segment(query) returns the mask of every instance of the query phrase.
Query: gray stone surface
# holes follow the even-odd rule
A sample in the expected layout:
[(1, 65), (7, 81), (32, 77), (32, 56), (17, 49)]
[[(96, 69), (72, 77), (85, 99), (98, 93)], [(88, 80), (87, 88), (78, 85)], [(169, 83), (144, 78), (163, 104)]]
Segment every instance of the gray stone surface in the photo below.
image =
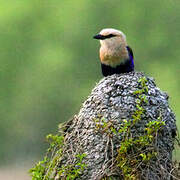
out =
[[(106, 122), (112, 122), (115, 128), (118, 129), (120, 128), (124, 119), (128, 120), (132, 120), (132, 115), (136, 109), (136, 103), (137, 97), (132, 93), (140, 88), (140, 83), (137, 81), (145, 75), (139, 72), (133, 72), (131, 73), (118, 75), (114, 75), (103, 78), (95, 87), (83, 105), (78, 115), (73, 118), (68, 124), (65, 134), (66, 147), (64, 151), (64, 155), (59, 165), (60, 166), (74, 163), (74, 155), (80, 153), (86, 153), (87, 155), (83, 161), (87, 166), (87, 167), (79, 179), (93, 180), (100, 179), (106, 175), (110, 176), (115, 165), (115, 159), (117, 155), (117, 150), (120, 146), (120, 143), (124, 134), (111, 137), (104, 133), (99, 132), (96, 127), (94, 120), (103, 117)], [(168, 95), (159, 89), (152, 78), (146, 77), (147, 79), (148, 92), (146, 95), (148, 102), (143, 107), (145, 112), (141, 120), (131, 128), (131, 133), (136, 136), (139, 136), (143, 134), (145, 126), (149, 121), (156, 120), (160, 116), (166, 125), (163, 127), (162, 131), (157, 134), (157, 141), (155, 145), (159, 152), (158, 162), (152, 161), (149, 169), (144, 168), (141, 174), (141, 179), (170, 179), (169, 172), (171, 168), (171, 164), (172, 152), (174, 148), (174, 137), (176, 129), (176, 125), (174, 113), (173, 113), (168, 104)], [(114, 174), (115, 179), (122, 179), (122, 178), (115, 169)]]

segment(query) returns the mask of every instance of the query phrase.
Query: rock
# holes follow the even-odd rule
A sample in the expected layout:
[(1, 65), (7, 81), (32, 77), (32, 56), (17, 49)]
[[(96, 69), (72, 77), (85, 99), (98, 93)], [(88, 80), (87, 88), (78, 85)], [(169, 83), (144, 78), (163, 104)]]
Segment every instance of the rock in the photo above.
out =
[[(75, 179), (88, 180), (102, 179), (104, 177), (111, 177), (115, 179), (127, 179), (128, 174), (136, 179), (156, 180), (159, 179), (170, 179), (172, 166), (172, 152), (174, 148), (174, 140), (176, 129), (176, 123), (175, 116), (168, 104), (168, 95), (159, 89), (152, 78), (146, 77), (142, 72), (134, 72), (125, 74), (114, 75), (103, 78), (95, 87), (83, 105), (78, 115), (73, 118), (70, 122), (64, 133), (65, 138), (64, 139), (65, 144), (62, 157), (59, 161), (56, 171), (57, 172), (62, 166), (67, 167), (70, 163), (71, 165), (77, 161), (76, 154), (86, 154), (82, 161), (86, 167)], [(158, 130), (152, 132), (153, 140), (145, 145), (141, 142), (140, 146), (136, 141), (142, 137), (147, 136), (146, 128), (150, 122), (158, 122), (161, 124)], [(129, 163), (129, 165), (126, 161), (125, 165), (120, 166), (120, 162), (122, 159), (122, 153), (119, 162), (118, 159), (119, 148), (123, 146), (126, 136), (133, 139), (132, 144), (128, 146), (126, 159)], [(133, 124), (134, 119), (133, 115), (141, 113), (140, 118), (137, 122)], [(63, 179), (67, 175), (65, 171), (61, 175), (57, 175), (55, 179)], [(123, 127), (129, 123), (131, 123), (126, 130), (127, 131), (117, 132)], [(148, 161), (148, 151), (151, 156)], [(126, 164), (127, 168), (127, 172), (124, 170)], [(114, 128), (116, 132), (113, 132), (112, 128)], [(141, 152), (137, 149), (138, 145)], [(146, 161), (142, 158), (147, 158)], [(141, 82), (142, 78), (145, 80)], [(129, 143), (128, 139), (125, 140)], [(127, 132), (129, 128), (129, 134)]]

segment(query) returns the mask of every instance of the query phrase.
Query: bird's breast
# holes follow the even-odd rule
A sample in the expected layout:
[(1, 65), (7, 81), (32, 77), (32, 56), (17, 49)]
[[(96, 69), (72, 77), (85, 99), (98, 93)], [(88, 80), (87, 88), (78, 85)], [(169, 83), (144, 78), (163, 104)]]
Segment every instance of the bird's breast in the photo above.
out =
[(121, 64), (123, 61), (128, 59), (129, 57), (128, 52), (126, 48), (118, 48), (110, 49), (103, 47), (101, 47), (100, 50), (100, 57), (101, 63), (106, 64), (104, 65), (108, 65), (112, 67), (116, 67), (116, 66)]

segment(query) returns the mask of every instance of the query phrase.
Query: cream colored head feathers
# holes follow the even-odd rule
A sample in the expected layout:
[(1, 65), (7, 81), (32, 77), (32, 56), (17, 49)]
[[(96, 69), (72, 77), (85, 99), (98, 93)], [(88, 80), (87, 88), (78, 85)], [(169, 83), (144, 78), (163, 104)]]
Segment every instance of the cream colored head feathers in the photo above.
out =
[[(118, 30), (110, 28), (105, 28), (107, 29), (102, 29), (99, 34), (105, 36), (107, 36), (111, 34), (115, 36), (113, 37), (115, 38), (105, 39), (107, 43), (114, 41), (116, 44), (116, 41), (120, 40), (118, 41), (123, 42), (127, 43), (126, 42), (126, 37), (124, 33)], [(102, 39), (100, 42), (103, 43)], [(108, 41), (109, 40), (111, 41)]]
[(128, 59), (129, 55), (128, 56), (127, 46), (126, 37), (123, 32), (120, 31), (115, 29), (109, 28), (99, 31), (101, 32), (96, 36), (93, 37), (100, 40), (101, 47), (100, 48), (100, 57), (101, 63), (115, 67), (120, 64), (123, 60)]

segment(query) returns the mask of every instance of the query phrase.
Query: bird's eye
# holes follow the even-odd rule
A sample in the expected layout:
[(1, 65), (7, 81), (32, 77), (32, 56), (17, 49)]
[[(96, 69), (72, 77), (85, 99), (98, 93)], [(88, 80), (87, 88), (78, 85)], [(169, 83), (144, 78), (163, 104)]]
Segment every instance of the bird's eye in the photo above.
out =
[(117, 36), (113, 34), (109, 34), (107, 37), (107, 38), (111, 38)]

